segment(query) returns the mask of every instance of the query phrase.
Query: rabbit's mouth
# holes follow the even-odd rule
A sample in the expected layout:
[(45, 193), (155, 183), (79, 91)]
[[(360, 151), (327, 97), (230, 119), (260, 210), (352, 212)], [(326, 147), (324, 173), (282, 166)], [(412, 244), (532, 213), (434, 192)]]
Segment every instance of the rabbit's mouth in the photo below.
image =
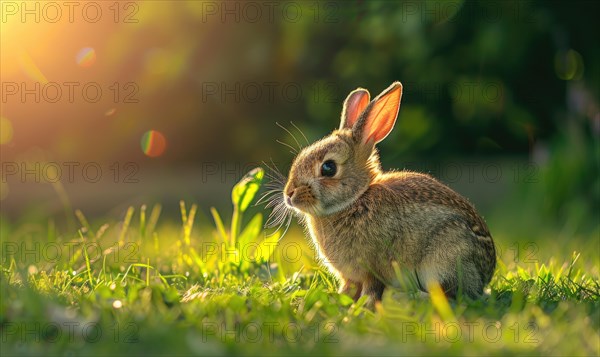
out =
[(317, 210), (317, 200), (310, 187), (306, 186), (300, 186), (289, 192), (284, 193), (284, 199), (285, 203), (289, 208), (293, 209), (302, 213), (314, 214)]

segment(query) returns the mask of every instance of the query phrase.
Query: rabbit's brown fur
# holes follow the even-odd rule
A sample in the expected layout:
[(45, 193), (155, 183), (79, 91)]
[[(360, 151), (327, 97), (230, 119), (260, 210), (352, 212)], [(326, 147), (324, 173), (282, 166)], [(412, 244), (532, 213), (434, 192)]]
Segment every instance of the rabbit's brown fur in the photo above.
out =
[[(494, 244), (486, 224), (469, 202), (457, 193), (428, 175), (409, 171), (382, 172), (375, 144), (386, 136), (393, 127), (400, 103), (402, 85), (398, 81), (370, 102), (367, 90), (358, 89), (349, 95), (345, 103), (340, 128), (327, 137), (304, 149), (296, 158), (290, 171), (284, 194), (287, 204), (301, 214), (321, 258), (330, 270), (341, 281), (340, 292), (349, 293), (351, 285), (359, 287), (355, 298), (367, 294), (370, 303), (381, 299), (384, 288), (396, 279), (393, 261), (413, 272), (423, 291), (433, 282), (439, 283), (448, 296), (453, 297), (460, 291), (470, 297), (478, 297), (493, 275), (496, 259)], [(320, 174), (321, 165), (329, 159), (337, 165), (336, 175), (328, 178)]]

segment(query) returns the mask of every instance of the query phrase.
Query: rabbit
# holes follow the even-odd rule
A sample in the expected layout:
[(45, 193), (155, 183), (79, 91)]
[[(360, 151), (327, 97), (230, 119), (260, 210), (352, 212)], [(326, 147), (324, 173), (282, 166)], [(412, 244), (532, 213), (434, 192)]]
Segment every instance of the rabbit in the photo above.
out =
[[(357, 88), (348, 95), (343, 105), (340, 127), (328, 136), (303, 149), (294, 159), (282, 193), (285, 206), (299, 214), (313, 242), (320, 259), (340, 283), (339, 292), (350, 295), (355, 301), (366, 295), (366, 304), (371, 306), (382, 298), (385, 287), (391, 285), (396, 277), (394, 262), (412, 273), (421, 291), (426, 293), (433, 282), (439, 284), (448, 298), (456, 298), (460, 292), (472, 299), (480, 297), (493, 275), (496, 264), (496, 254), (493, 240), (486, 224), (468, 200), (427, 174), (408, 171), (382, 171), (376, 144), (383, 140), (393, 129), (399, 111), (403, 87), (400, 82), (395, 82), (371, 101), (367, 89)], [(359, 288), (356, 294), (351, 294), (352, 286)]]

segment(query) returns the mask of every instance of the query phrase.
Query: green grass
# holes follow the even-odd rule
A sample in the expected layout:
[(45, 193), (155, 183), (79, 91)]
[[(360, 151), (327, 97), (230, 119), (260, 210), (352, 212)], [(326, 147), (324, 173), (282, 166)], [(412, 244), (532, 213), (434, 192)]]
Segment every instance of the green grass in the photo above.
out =
[(352, 355), (457, 354), (496, 355), (517, 354), (600, 355), (600, 289), (598, 255), (591, 248), (574, 254), (570, 247), (595, 247), (597, 237), (589, 245), (580, 245), (577, 240), (556, 246), (542, 240), (520, 240), (502, 230), (495, 238), (501, 250), (499, 266), (486, 297), (476, 301), (448, 301), (440, 294), (425, 295), (388, 288), (382, 303), (373, 311), (336, 292), (336, 281), (316, 263), (300, 229), (292, 228), (275, 249), (278, 234), (269, 236), (262, 230), (263, 218), (260, 210), (250, 218), (248, 209), (262, 180), (262, 172), (255, 171), (233, 189), (234, 212), (231, 219), (224, 219), (214, 208), (204, 217), (195, 205), (181, 203), (181, 223), (160, 218), (160, 206), (131, 208), (117, 221), (90, 223), (82, 212), (76, 211), (79, 228), (67, 233), (59, 232), (52, 220), (37, 224), (27, 220), (16, 225), (2, 219), (2, 271), (0, 275), (0, 331), (2, 355), (189, 355), (288, 355), (305, 354)]

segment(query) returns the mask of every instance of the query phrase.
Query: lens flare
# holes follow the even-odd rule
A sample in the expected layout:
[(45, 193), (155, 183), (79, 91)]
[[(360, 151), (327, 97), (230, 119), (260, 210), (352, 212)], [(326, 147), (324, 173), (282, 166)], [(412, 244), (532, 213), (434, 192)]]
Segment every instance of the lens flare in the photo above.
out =
[(48, 80), (37, 65), (28, 52), (21, 52), (19, 55), (19, 62), (21, 69), (29, 78), (42, 84), (47, 84)]
[(96, 62), (96, 53), (94, 49), (90, 47), (84, 47), (77, 53), (76, 58), (76, 63), (80, 66), (85, 68), (90, 67)]
[(13, 133), (13, 129), (12, 124), (8, 119), (4, 117), (0, 117), (0, 145), (3, 145), (8, 144), (12, 141)]
[(144, 154), (150, 157), (157, 157), (163, 154), (166, 148), (166, 140), (164, 136), (161, 132), (154, 130), (150, 130), (143, 134), (141, 141), (141, 147)]

